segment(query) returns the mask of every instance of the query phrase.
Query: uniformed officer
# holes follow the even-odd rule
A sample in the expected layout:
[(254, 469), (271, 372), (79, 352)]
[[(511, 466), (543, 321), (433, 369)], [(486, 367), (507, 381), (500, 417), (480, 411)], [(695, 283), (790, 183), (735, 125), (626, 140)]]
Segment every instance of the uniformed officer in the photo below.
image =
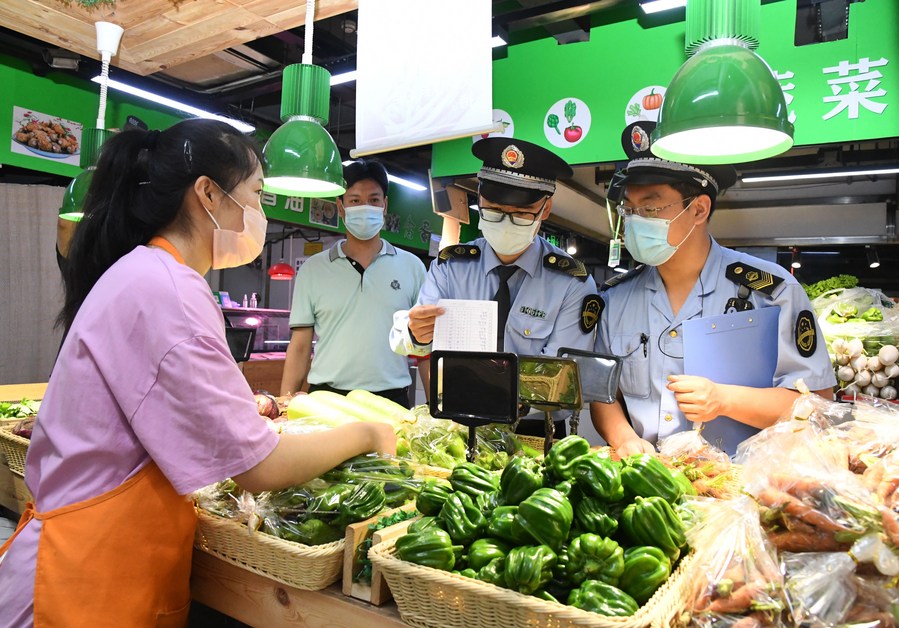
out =
[[(581, 262), (570, 257), (538, 235), (542, 223), (550, 215), (557, 178), (572, 177), (572, 168), (553, 152), (532, 143), (508, 138), (487, 138), (473, 144), (472, 153), (484, 162), (478, 174), (480, 228), (484, 237), (470, 243), (446, 247), (431, 266), (415, 307), (395, 314), (391, 342), (395, 351), (408, 355), (423, 355), (430, 352), (435, 320), (444, 311), (435, 305), (439, 299), (497, 300), (499, 304), (500, 332), (498, 345), (502, 350), (523, 355), (555, 355), (560, 347), (591, 349), (600, 306), (594, 280)], [(501, 286), (504, 274), (507, 278), (509, 306), (507, 320), (503, 325)]]
[[(591, 403), (591, 416), (598, 433), (623, 456), (640, 452), (653, 452), (657, 439), (691, 428), (693, 422), (705, 422), (703, 436), (732, 456), (741, 441), (774, 422), (789, 409), (799, 393), (791, 389), (799, 378), (818, 394), (832, 399), (833, 370), (807, 295), (795, 279), (778, 265), (718, 245), (709, 233), (708, 222), (720, 191), (735, 182), (736, 174), (731, 166), (693, 166), (651, 158), (632, 159), (611, 188), (609, 198), (619, 202), (618, 213), (625, 219), (625, 247), (640, 266), (603, 284), (604, 308), (595, 350), (624, 357), (620, 386), (629, 421), (620, 400), (610, 405)], [(780, 306), (777, 363), (772, 387), (763, 389), (719, 384), (702, 377), (684, 375), (682, 325), (685, 320), (723, 314), (729, 311), (776, 306)], [(754, 355), (745, 355), (749, 369)], [(702, 359), (715, 360), (714, 354)]]

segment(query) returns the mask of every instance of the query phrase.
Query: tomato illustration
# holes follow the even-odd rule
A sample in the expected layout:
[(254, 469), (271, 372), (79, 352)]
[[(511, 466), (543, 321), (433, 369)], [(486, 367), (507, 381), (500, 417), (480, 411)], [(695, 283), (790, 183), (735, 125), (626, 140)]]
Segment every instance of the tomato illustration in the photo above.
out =
[(564, 137), (567, 142), (572, 143), (576, 142), (581, 139), (582, 135), (582, 127), (575, 125), (567, 127), (564, 131)]

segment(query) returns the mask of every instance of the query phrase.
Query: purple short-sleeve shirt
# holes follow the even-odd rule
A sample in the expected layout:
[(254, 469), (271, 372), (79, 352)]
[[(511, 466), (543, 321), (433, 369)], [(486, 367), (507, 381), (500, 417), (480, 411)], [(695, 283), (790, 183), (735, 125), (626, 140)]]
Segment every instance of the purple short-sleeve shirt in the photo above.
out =
[[(258, 415), (251, 390), (228, 351), (222, 315), (203, 277), (160, 249), (140, 246), (113, 265), (99, 280), (80, 309), (61, 350), (42, 403), (26, 462), (26, 483), (34, 496), (37, 511), (48, 511), (97, 496), (120, 485), (153, 460), (180, 494), (186, 495), (203, 486), (249, 470), (270, 454), (279, 438)], [(34, 573), (40, 522), (34, 519), (19, 535), (0, 564), (0, 626), (31, 625)]]

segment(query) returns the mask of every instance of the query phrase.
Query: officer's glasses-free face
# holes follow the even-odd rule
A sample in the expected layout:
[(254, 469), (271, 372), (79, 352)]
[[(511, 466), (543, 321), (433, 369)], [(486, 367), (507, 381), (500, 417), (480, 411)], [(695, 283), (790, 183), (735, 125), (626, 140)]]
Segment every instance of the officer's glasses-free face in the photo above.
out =
[(486, 208), (479, 205), (478, 212), (481, 220), (492, 223), (499, 223), (507, 217), (513, 225), (520, 226), (531, 226), (542, 215), (547, 201), (549, 197), (546, 197), (536, 213), (526, 212), (506, 212), (496, 208)]
[(696, 198), (695, 196), (670, 203), (661, 207), (655, 208), (646, 206), (634, 208), (629, 206), (622, 202), (616, 207), (618, 214), (622, 217), (627, 217), (635, 214), (638, 216), (646, 218), (657, 218), (658, 214), (669, 207), (680, 204), (682, 207)]

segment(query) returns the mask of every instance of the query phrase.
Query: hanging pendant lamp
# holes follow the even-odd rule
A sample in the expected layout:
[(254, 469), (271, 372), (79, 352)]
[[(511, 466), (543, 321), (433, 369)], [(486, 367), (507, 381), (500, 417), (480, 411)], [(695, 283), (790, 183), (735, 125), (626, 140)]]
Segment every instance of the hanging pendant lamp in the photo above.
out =
[(667, 88), (656, 128), (652, 134), (651, 152), (659, 158), (696, 164), (727, 164), (765, 159), (788, 150), (793, 144), (793, 125), (788, 119), (788, 111), (781, 86), (766, 62), (755, 52), (760, 16), (760, 0), (690, 0), (687, 6), (686, 50), (689, 58), (678, 71)]
[(296, 274), (295, 269), (289, 264), (285, 263), (284, 258), (284, 236), (282, 231), (282, 243), (281, 258), (279, 262), (271, 266), (268, 270), (268, 276), (273, 280), (279, 280), (284, 281), (293, 279)]
[(330, 72), (312, 64), (312, 47), (315, 0), (308, 0), (307, 5), (303, 62), (287, 66), (283, 73), (281, 119), (284, 124), (275, 131), (264, 146), (265, 172), (263, 187), (266, 191), (282, 195), (315, 198), (340, 196), (346, 191), (340, 154), (335, 142), (324, 127), (328, 120), (330, 100)]
[(67, 186), (59, 212), (59, 219), (77, 222), (83, 218), (83, 207), (103, 143), (114, 133), (105, 129), (105, 116), (107, 96), (107, 87), (110, 61), (117, 51), (124, 29), (118, 25), (107, 22), (97, 22), (95, 26), (97, 35), (97, 47), (102, 63), (100, 100), (96, 127), (85, 129), (82, 134), (82, 143), (79, 164), (83, 170)]

